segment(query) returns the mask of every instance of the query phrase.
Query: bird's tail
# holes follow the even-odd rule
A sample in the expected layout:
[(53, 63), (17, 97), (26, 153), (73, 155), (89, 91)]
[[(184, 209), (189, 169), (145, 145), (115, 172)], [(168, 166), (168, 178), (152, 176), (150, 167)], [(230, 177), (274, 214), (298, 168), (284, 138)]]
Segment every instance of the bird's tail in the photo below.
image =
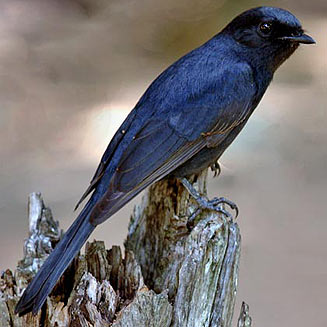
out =
[(77, 254), (92, 232), (96, 228), (89, 221), (88, 216), (92, 206), (88, 203), (68, 230), (44, 263), (34, 278), (27, 287), (15, 308), (15, 313), (20, 315), (20, 316), (32, 311), (35, 315), (39, 310), (54, 287), (56, 283)]

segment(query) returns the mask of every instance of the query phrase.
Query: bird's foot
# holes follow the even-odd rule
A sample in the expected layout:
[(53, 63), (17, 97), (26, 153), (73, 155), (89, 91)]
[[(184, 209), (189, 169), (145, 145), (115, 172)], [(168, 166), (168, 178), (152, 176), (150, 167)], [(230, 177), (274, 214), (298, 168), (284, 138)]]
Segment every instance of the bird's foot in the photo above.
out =
[(214, 174), (214, 177), (218, 177), (219, 176), (221, 172), (221, 168), (219, 162), (217, 161), (210, 166), (211, 170)]
[[(194, 212), (188, 219), (187, 225), (188, 229), (192, 229), (196, 217), (200, 214), (202, 210), (206, 209), (210, 210), (215, 211), (222, 214), (228, 218), (228, 219), (232, 220), (238, 216), (239, 211), (237, 205), (233, 202), (223, 197), (215, 198), (211, 200), (207, 199), (205, 196), (201, 196), (198, 191), (195, 190), (193, 186), (186, 178), (182, 178), (181, 181), (185, 188), (187, 189), (191, 196), (195, 199), (199, 206)], [(225, 204), (235, 211), (235, 217), (227, 210), (224, 207)]]
[(239, 211), (237, 205), (233, 202), (223, 197), (219, 197), (219, 198), (216, 197), (211, 200), (206, 199), (204, 196), (200, 196), (200, 198), (196, 199), (200, 207), (200, 208), (205, 209), (216, 211), (225, 215), (230, 218), (234, 217), (226, 210), (222, 208), (222, 205), (228, 205), (231, 209), (235, 211), (235, 219), (238, 215)]
[[(188, 219), (187, 224), (188, 229), (190, 230), (194, 224), (194, 222), (196, 218), (201, 212), (201, 211), (206, 209), (209, 210), (215, 211), (222, 214), (227, 218), (231, 220), (236, 219), (239, 211), (237, 205), (233, 202), (223, 197), (215, 198), (211, 200), (209, 200), (203, 196), (200, 196), (196, 198), (195, 199), (199, 205), (199, 206), (194, 212)], [(235, 215), (233, 216), (229, 211), (224, 208), (224, 205), (228, 205), (231, 209), (235, 211)]]

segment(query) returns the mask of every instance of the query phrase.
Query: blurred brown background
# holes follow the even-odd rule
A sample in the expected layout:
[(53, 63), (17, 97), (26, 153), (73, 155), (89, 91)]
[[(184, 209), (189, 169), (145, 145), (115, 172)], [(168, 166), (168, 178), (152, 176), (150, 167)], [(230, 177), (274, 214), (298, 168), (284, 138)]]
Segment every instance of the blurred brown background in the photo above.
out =
[[(252, 1), (196, 0), (111, 0), (23, 0), (0, 1), (0, 240), (0, 269), (13, 268), (22, 254), (22, 243), (27, 234), (26, 204), (28, 193), (40, 190), (62, 227), (67, 228), (75, 216), (72, 209), (87, 186), (106, 146), (116, 129), (152, 80), (166, 67), (183, 54), (207, 40), (221, 29), (226, 23), (243, 10), (263, 4), (283, 7), (293, 12), (301, 21), (304, 27), (317, 41), (316, 46), (301, 46), (289, 61), (280, 68), (262, 102), (242, 133), (222, 158), (223, 172), (218, 179), (210, 179), (209, 194), (225, 196), (237, 203), (240, 209), (239, 222), (243, 236), (242, 255), (237, 310), (242, 299), (249, 302), (255, 326), (327, 326), (325, 310), (327, 285), (326, 199), (327, 191), (327, 97), (326, 93), (327, 61), (327, 4), (325, 0)], [(96, 231), (91, 238), (104, 239), (107, 245), (122, 244), (132, 206), (138, 198)]]

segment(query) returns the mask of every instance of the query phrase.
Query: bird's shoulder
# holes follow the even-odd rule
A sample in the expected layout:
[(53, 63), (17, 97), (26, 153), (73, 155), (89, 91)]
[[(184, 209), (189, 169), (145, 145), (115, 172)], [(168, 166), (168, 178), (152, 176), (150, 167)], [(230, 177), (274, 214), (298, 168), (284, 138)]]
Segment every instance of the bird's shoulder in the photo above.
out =
[(253, 77), (253, 72), (251, 66), (246, 62), (240, 60), (234, 50), (235, 44), (228, 39), (215, 37), (198, 48), (192, 51), (175, 62), (163, 72), (154, 80), (141, 98), (137, 106), (137, 110), (141, 112), (154, 110), (159, 113), (173, 111), (179, 108), (183, 108), (189, 101), (193, 102), (197, 99), (203, 102), (205, 96), (209, 102), (215, 101), (218, 97), (219, 101), (224, 100), (223, 97), (231, 94), (226, 94), (236, 83), (242, 83), (244, 87), (236, 88), (235, 96), (245, 88), (252, 87)]
[[(191, 141), (195, 140), (203, 133), (209, 132), (219, 123), (223, 123), (227, 125), (240, 117), (250, 106), (257, 89), (253, 74), (252, 68), (247, 63), (229, 59), (223, 56), (219, 56), (215, 62), (211, 57), (210, 61), (205, 65), (194, 65), (194, 71), (184, 78), (180, 78), (180, 83), (168, 83), (171, 87), (163, 87), (165, 96), (159, 103), (154, 117), (160, 117), (181, 136), (185, 137)], [(179, 76), (175, 76), (175, 80), (179, 81)]]

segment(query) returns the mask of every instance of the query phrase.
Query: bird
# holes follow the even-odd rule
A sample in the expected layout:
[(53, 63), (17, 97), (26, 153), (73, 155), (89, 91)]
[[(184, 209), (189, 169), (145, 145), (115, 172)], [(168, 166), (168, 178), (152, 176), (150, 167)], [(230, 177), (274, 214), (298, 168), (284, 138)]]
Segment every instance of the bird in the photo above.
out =
[(29, 312), (37, 314), (58, 280), (72, 261), (95, 228), (109, 218), (144, 189), (158, 180), (171, 176), (179, 179), (201, 207), (222, 210), (218, 203), (225, 203), (235, 210), (235, 204), (221, 197), (211, 202), (197, 193), (188, 179), (189, 175), (198, 174), (209, 166), (219, 170), (218, 160), (240, 132), (259, 103), (279, 66), (302, 44), (315, 44), (314, 38), (304, 33), (300, 22), (291, 12), (280, 8), (263, 6), (247, 10), (236, 17), (217, 34), (202, 45), (183, 56), (161, 73), (150, 85), (114, 135), (102, 157), (94, 176), (78, 204), (89, 197), (83, 209), (26, 288), (15, 309), (16, 314), (23, 315)]

